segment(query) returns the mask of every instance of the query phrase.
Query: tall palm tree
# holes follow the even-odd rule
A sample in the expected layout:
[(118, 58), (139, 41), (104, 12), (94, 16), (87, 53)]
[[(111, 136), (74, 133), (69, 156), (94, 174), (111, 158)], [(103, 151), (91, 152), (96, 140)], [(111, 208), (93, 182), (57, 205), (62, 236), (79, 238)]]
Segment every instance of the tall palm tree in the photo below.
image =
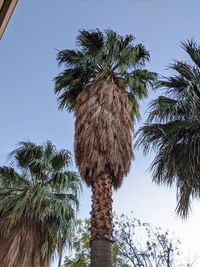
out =
[(153, 101), (150, 107), (148, 120), (144, 126), (140, 128), (137, 134), (138, 138), (136, 144), (139, 147), (143, 147), (145, 154), (151, 149), (155, 150), (156, 155), (151, 166), (153, 173), (153, 181), (159, 184), (165, 184), (169, 186), (175, 184), (177, 189), (177, 206), (176, 210), (179, 215), (183, 217), (187, 216), (189, 211), (192, 198), (200, 198), (200, 46), (193, 40), (188, 40), (182, 43), (182, 47), (187, 53), (191, 60), (190, 62), (182, 61), (175, 61), (169, 68), (176, 73), (168, 78), (165, 78), (158, 83), (158, 87), (164, 89), (166, 94)]
[(65, 69), (55, 79), (55, 91), (58, 95), (59, 109), (66, 109), (70, 112), (74, 111), (76, 119), (75, 126), (75, 157), (81, 176), (92, 189), (91, 236), (91, 266), (99, 267), (101, 266), (108, 267), (112, 266), (112, 188), (118, 189), (122, 183), (123, 178), (128, 172), (133, 155), (132, 148), (132, 132), (134, 119), (139, 117), (139, 108), (138, 101), (147, 96), (147, 86), (152, 84), (156, 77), (155, 73), (150, 72), (143, 68), (145, 63), (150, 57), (148, 52), (142, 44), (133, 45), (134, 38), (131, 34), (124, 37), (109, 29), (103, 32), (97, 29), (93, 31), (88, 31), (82, 30), (76, 39), (79, 49), (75, 50), (63, 50), (59, 52), (57, 58), (59, 65), (63, 65)]
[(68, 170), (71, 162), (71, 155), (69, 151), (65, 150), (58, 151), (50, 141), (47, 141), (43, 147), (30, 142), (23, 142), (19, 144), (19, 147), (10, 154), (11, 163), (11, 167), (6, 166), (0, 167), (0, 267), (48, 267), (52, 258), (56, 254), (61, 255), (65, 245), (70, 245), (70, 237), (73, 230), (77, 208), (79, 203), (78, 198), (81, 187), (79, 176), (75, 173)]

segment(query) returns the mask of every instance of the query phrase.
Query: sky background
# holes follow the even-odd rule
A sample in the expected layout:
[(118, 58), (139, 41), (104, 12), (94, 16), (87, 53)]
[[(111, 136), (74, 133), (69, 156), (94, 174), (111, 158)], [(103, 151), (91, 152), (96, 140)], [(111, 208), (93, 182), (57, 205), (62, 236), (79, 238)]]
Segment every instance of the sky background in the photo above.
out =
[[(122, 0), (72, 0), (50, 0), (38, 0), (30, 1), (20, 0), (0, 44), (0, 165), (6, 164), (6, 159), (9, 152), (14, 149), (19, 141), (29, 140), (40, 144), (49, 139), (59, 148), (66, 148), (73, 151), (74, 119), (73, 115), (58, 111), (56, 100), (53, 90), (54, 85), (52, 80), (59, 72), (56, 61), (57, 50), (75, 48), (75, 38), (80, 29), (102, 29), (110, 28), (121, 34), (132, 34), (136, 36), (138, 42), (142, 42), (151, 53), (151, 61), (148, 65), (149, 69), (163, 75), (170, 73), (165, 69), (172, 59), (186, 59), (186, 55), (180, 47), (180, 41), (193, 38), (200, 43), (199, 21), (200, 5), (199, 0)], [(200, 238), (200, 203), (195, 201), (192, 206), (192, 213), (186, 222), (177, 217), (174, 211), (176, 206), (176, 190), (160, 187), (151, 183), (151, 174), (147, 171), (154, 154), (144, 157), (141, 151), (135, 151), (135, 158), (129, 174), (125, 179), (121, 189), (114, 193), (113, 209), (118, 213), (130, 214), (131, 210), (137, 218), (156, 226), (171, 230), (182, 242), (182, 249), (185, 256), (193, 259), (200, 254), (199, 242)], [(81, 204), (79, 217), (89, 217), (91, 196), (90, 189), (85, 187), (81, 197)], [(142, 115), (147, 108), (149, 101), (154, 97), (151, 92), (149, 99), (141, 104)], [(197, 261), (195, 266), (199, 266), (200, 261)]]

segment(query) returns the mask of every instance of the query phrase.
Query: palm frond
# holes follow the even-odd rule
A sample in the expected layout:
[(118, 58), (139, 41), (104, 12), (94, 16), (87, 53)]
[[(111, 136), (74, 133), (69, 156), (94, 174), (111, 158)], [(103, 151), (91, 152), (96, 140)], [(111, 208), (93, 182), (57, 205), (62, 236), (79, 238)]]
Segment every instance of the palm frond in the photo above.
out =
[(59, 51), (57, 55), (57, 61), (59, 66), (61, 66), (63, 64), (67, 67), (73, 67), (79, 65), (82, 60), (83, 58), (84, 60), (84, 55), (81, 51), (77, 50), (71, 50), (67, 49), (65, 50)]
[(15, 184), (15, 186), (23, 186), (28, 185), (31, 183), (22, 175), (21, 175), (15, 171), (12, 167), (2, 166), (4, 167), (0, 167), (0, 187), (8, 187), (13, 184)]
[(188, 54), (191, 58), (194, 63), (200, 68), (200, 46), (196, 43), (194, 39), (190, 39), (192, 40), (188, 40), (181, 42), (181, 46)]
[(101, 49), (103, 45), (103, 36), (102, 32), (98, 29), (92, 31), (81, 30), (78, 35), (76, 41), (78, 46), (80, 46), (83, 50), (84, 51), (94, 55), (98, 53)]
[(53, 169), (56, 170), (61, 170), (65, 167), (69, 167), (72, 162), (71, 161), (71, 153), (69, 151), (65, 150), (62, 150), (56, 153), (55, 154), (52, 158), (50, 162), (52, 166)]
[(172, 120), (183, 120), (188, 117), (192, 109), (188, 109), (188, 104), (186, 101), (182, 100), (175, 100), (175, 99), (163, 96), (159, 96), (156, 100), (152, 101), (148, 110), (149, 115), (148, 118), (148, 122), (151, 122), (155, 120), (161, 122), (168, 122)]

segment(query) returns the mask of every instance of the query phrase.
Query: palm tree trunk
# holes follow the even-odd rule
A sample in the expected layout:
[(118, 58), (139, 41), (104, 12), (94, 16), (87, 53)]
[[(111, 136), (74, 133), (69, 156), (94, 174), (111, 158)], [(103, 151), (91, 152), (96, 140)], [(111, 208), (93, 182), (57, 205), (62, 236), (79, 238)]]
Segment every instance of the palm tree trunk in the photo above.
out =
[(92, 201), (91, 224), (91, 267), (112, 267), (112, 232), (113, 228), (112, 223), (112, 189), (113, 183), (111, 174), (106, 173), (102, 173), (92, 184)]

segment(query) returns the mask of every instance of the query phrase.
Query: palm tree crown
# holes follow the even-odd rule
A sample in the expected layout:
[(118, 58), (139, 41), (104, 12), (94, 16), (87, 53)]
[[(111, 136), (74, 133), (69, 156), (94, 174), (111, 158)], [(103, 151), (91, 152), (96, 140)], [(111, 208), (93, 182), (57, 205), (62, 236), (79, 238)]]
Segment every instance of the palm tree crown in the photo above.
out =
[(147, 96), (147, 87), (152, 84), (157, 74), (148, 71), (142, 67), (150, 57), (148, 52), (142, 44), (132, 45), (135, 38), (131, 35), (121, 36), (109, 29), (103, 32), (97, 29), (94, 31), (81, 31), (77, 38), (77, 45), (81, 48), (78, 50), (64, 50), (59, 52), (57, 58), (59, 65), (64, 65), (65, 70), (58, 75), (55, 79), (55, 91), (58, 95), (59, 109), (65, 108), (69, 111), (75, 111), (76, 119), (76, 132), (75, 151), (76, 161), (80, 169), (81, 175), (89, 185), (92, 178), (96, 177), (106, 169), (110, 169), (111, 174), (115, 177), (114, 187), (120, 186), (123, 177), (127, 172), (129, 168), (132, 156), (131, 141), (132, 120), (139, 117), (139, 108), (138, 101)]
[[(81, 187), (80, 180), (77, 174), (68, 170), (71, 163), (71, 155), (69, 151), (65, 150), (57, 151), (54, 145), (48, 140), (44, 146), (40, 146), (30, 142), (21, 142), (18, 148), (11, 153), (10, 156), (12, 167), (4, 166), (0, 168), (0, 236), (8, 239), (8, 243), (12, 238), (13, 242), (7, 247), (2, 243), (3, 248), (7, 249), (4, 256), (8, 254), (8, 262), (4, 266), (29, 266), (25, 259), (32, 253), (32, 257), (37, 258), (42, 254), (41, 258), (49, 260), (56, 251), (59, 255), (66, 244), (70, 245), (70, 236), (73, 229), (74, 223), (79, 202), (78, 198)], [(17, 254), (17, 250), (20, 255), (21, 262), (14, 262), (18, 265), (9, 265), (9, 260), (11, 257), (12, 253)], [(18, 251), (17, 244), (24, 247), (24, 251)], [(38, 265), (35, 260), (30, 266), (44, 266)], [(4, 254), (1, 249), (1, 254)]]
[(95, 81), (108, 78), (112, 78), (119, 85), (125, 87), (132, 105), (132, 114), (134, 118), (139, 116), (138, 104), (138, 100), (144, 97), (147, 97), (147, 85), (152, 83), (155, 79), (155, 73), (150, 72), (142, 68), (147, 60), (148, 62), (150, 58), (149, 53), (142, 44), (132, 45), (135, 38), (133, 35), (127, 35), (123, 37), (119, 35), (115, 32), (109, 29), (102, 32), (97, 29), (94, 31), (81, 31), (77, 39), (77, 45), (81, 48), (78, 50), (63, 50), (58, 53), (57, 58), (59, 65), (64, 65), (66, 69), (55, 78), (55, 92), (59, 95), (58, 99), (60, 109), (67, 108), (69, 112), (75, 109), (76, 100), (79, 93)]
[(178, 202), (176, 212), (183, 217), (187, 217), (190, 206), (191, 199), (195, 197), (199, 198), (200, 194), (200, 105), (200, 48), (194, 40), (189, 40), (182, 43), (182, 47), (188, 54), (192, 60), (193, 64), (183, 61), (175, 61), (170, 67), (176, 74), (160, 81), (158, 87), (163, 88), (166, 92), (166, 96), (161, 96), (152, 102), (149, 112), (149, 116), (146, 124), (139, 129), (136, 145), (143, 148), (146, 154), (151, 148), (156, 152), (156, 156), (151, 166), (153, 173), (153, 180), (159, 184), (163, 183), (170, 186), (176, 182)]

